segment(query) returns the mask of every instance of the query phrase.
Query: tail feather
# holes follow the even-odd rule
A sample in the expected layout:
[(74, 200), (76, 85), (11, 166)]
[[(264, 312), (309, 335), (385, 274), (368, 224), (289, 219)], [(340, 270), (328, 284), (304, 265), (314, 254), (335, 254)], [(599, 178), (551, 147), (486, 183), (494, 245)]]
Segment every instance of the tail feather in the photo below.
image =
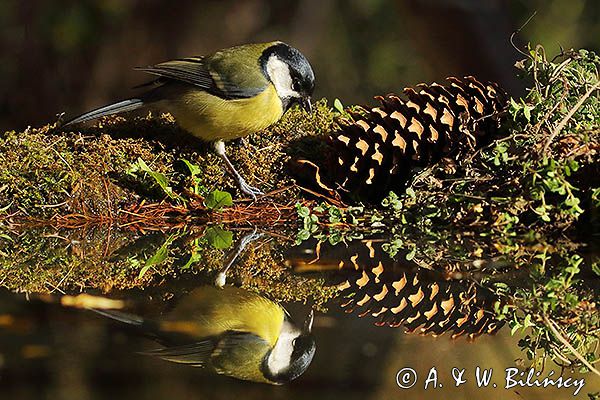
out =
[(81, 115), (71, 120), (62, 125), (65, 126), (72, 125), (86, 122), (104, 116), (122, 113), (132, 111), (142, 107), (144, 104), (143, 100), (137, 98), (133, 98), (105, 106), (91, 111)]
[(105, 310), (90, 308), (90, 310), (96, 313), (114, 320), (130, 325), (137, 326), (141, 326), (144, 322), (143, 318), (135, 315), (122, 312), (114, 310)]

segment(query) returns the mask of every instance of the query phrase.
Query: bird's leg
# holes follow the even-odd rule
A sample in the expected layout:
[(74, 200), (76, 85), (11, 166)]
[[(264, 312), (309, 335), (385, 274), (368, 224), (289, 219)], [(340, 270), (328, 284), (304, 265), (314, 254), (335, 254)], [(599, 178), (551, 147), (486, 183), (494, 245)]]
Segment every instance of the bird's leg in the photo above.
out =
[(214, 148), (217, 155), (225, 162), (226, 168), (228, 172), (236, 181), (241, 191), (250, 196), (255, 200), (257, 195), (265, 194), (261, 190), (246, 183), (243, 177), (240, 175), (226, 155), (225, 146), (223, 141), (219, 140), (214, 143)]
[(229, 268), (234, 265), (239, 257), (243, 252), (248, 244), (262, 237), (263, 233), (257, 233), (257, 229), (255, 227), (252, 233), (246, 235), (238, 241), (236, 246), (234, 250), (230, 252), (226, 259), (223, 267), (218, 274), (215, 280), (215, 285), (220, 288), (224, 287), (226, 283), (226, 275)]

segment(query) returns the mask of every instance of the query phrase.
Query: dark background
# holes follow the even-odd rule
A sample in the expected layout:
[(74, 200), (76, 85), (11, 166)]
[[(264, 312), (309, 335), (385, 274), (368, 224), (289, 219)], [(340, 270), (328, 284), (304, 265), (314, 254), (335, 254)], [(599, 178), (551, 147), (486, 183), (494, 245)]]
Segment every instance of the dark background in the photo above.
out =
[(597, 51), (600, 47), (600, 2), (592, 0), (418, 0), (397, 1), (375, 0), (311, 0), (289, 1), (273, 0), (221, 1), (95, 0), (1, 0), (0, 5), (0, 129), (20, 129), (45, 123), (63, 110), (71, 115), (108, 102), (131, 96), (130, 88), (149, 77), (130, 68), (179, 57), (206, 53), (235, 44), (257, 41), (283, 40), (302, 50), (314, 66), (317, 79), (317, 97), (340, 98), (344, 104), (368, 102), (373, 95), (385, 93), (424, 81), (439, 80), (450, 75), (474, 74), (484, 79), (496, 80), (514, 94), (520, 94), (521, 83), (516, 79), (512, 64), (521, 57), (510, 45), (509, 37), (536, 9), (538, 13), (517, 37), (516, 42), (523, 47), (527, 42), (544, 44), (550, 58), (563, 49), (586, 47)]

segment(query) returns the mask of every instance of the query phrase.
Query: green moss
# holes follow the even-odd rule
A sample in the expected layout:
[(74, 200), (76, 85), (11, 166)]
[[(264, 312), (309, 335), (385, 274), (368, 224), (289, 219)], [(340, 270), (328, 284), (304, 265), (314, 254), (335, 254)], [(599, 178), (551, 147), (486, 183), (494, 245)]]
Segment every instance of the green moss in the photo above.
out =
[(121, 230), (85, 229), (59, 231), (47, 228), (41, 228), (8, 235), (9, 239), (0, 239), (0, 251), (2, 255), (0, 265), (2, 285), (14, 291), (46, 293), (51, 292), (77, 292), (87, 289), (95, 289), (103, 292), (136, 286), (143, 282), (136, 281), (138, 271), (130, 266), (124, 259), (110, 264), (108, 258), (115, 249), (131, 240), (128, 232)]
[[(16, 292), (39, 293), (75, 293), (92, 290), (104, 293), (131, 288), (151, 288), (187, 276), (200, 281), (213, 281), (222, 267), (229, 250), (220, 250), (212, 247), (202, 235), (203, 227), (198, 226), (193, 230), (185, 229), (177, 230), (164, 234), (159, 232), (142, 235), (125, 229), (107, 227), (55, 230), (47, 227), (11, 233), (0, 238), (0, 285)], [(335, 288), (326, 286), (323, 279), (315, 279), (292, 274), (276, 244), (259, 242), (251, 246), (228, 273), (228, 281), (258, 292), (280, 302), (295, 301), (312, 304), (322, 309), (324, 305), (336, 292)], [(141, 274), (142, 270), (163, 246), (165, 250), (163, 257)]]
[[(145, 117), (128, 120), (118, 116), (102, 119), (95, 126), (70, 132), (62, 132), (53, 125), (21, 132), (7, 132), (0, 136), (0, 209), (4, 215), (45, 219), (58, 215), (79, 214), (99, 216), (115, 216), (119, 211), (144, 201), (160, 201), (166, 196), (152, 187), (151, 182), (126, 173), (139, 157), (153, 170), (164, 174), (176, 192), (185, 193), (188, 175), (179, 160), (186, 159), (198, 165), (203, 173), (199, 177), (205, 187), (236, 192), (235, 182), (224, 172), (221, 161), (209, 150), (207, 145), (199, 142), (178, 128), (172, 118), (167, 114), (156, 117), (150, 114)], [(285, 169), (290, 143), (306, 135), (321, 135), (331, 130), (335, 113), (330, 110), (325, 99), (316, 103), (314, 113), (310, 116), (297, 108), (290, 110), (279, 123), (266, 130), (243, 139), (244, 143), (231, 143), (227, 149), (231, 159), (250, 182), (262, 188), (265, 192), (291, 185), (292, 181)], [(286, 202), (295, 193), (286, 193)]]
[(235, 270), (235, 277), (243, 286), (254, 290), (280, 302), (295, 302), (310, 303), (319, 309), (323, 309), (327, 301), (335, 297), (337, 288), (326, 285), (325, 279), (317, 278), (310, 278), (292, 273), (284, 257), (275, 245), (267, 244), (268, 245), (250, 249)]
[[(74, 213), (104, 215), (114, 214), (121, 207), (136, 200), (135, 192), (120, 185), (119, 178), (130, 164), (138, 157), (149, 159), (157, 159), (150, 145), (139, 139), (113, 139), (106, 135), (92, 137), (69, 133), (59, 135), (51, 134), (48, 126), (40, 129), (18, 133), (12, 132), (5, 133), (0, 140), (0, 163), (3, 167), (0, 173), (0, 206), (5, 214), (37, 218), (47, 218), (59, 214), (65, 215)], [(162, 160), (165, 164), (173, 156), (163, 155)]]

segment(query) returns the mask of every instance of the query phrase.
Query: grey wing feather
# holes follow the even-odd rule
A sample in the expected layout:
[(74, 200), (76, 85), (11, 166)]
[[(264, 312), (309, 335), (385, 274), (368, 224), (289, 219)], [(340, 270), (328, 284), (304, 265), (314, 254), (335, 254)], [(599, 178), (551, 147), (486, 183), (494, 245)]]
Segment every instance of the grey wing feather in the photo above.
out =
[(204, 57), (193, 57), (169, 61), (152, 66), (142, 67), (137, 67), (135, 69), (159, 76), (159, 77), (186, 83), (196, 86), (210, 93), (217, 95), (221, 97), (225, 97), (226, 93), (219, 89), (216, 85), (209, 71), (204, 62)]
[(208, 363), (215, 348), (216, 344), (215, 340), (211, 340), (207, 340), (179, 346), (173, 346), (142, 352), (139, 354), (157, 357), (172, 362), (201, 367)]
[(268, 346), (268, 342), (252, 333), (229, 331), (220, 336), (188, 344), (173, 346), (142, 352), (140, 354), (157, 357), (172, 362), (201, 367), (210, 362), (212, 357), (217, 357), (226, 352), (232, 352), (241, 351), (244, 355), (243, 348), (249, 346)]
[(215, 84), (209, 72), (204, 63), (202, 58), (187, 58), (177, 60), (169, 61), (152, 66), (142, 67), (137, 67), (134, 69), (139, 70), (163, 77), (182, 81), (205, 88), (209, 88)]
[(192, 57), (164, 62), (153, 66), (141, 67), (135, 69), (159, 76), (158, 82), (169, 80), (179, 81), (193, 85), (209, 93), (225, 99), (248, 98), (257, 95), (264, 89), (264, 85), (257, 87), (241, 87), (235, 79), (233, 81), (223, 74), (219, 75), (216, 82), (209, 66), (207, 65), (205, 57)]

